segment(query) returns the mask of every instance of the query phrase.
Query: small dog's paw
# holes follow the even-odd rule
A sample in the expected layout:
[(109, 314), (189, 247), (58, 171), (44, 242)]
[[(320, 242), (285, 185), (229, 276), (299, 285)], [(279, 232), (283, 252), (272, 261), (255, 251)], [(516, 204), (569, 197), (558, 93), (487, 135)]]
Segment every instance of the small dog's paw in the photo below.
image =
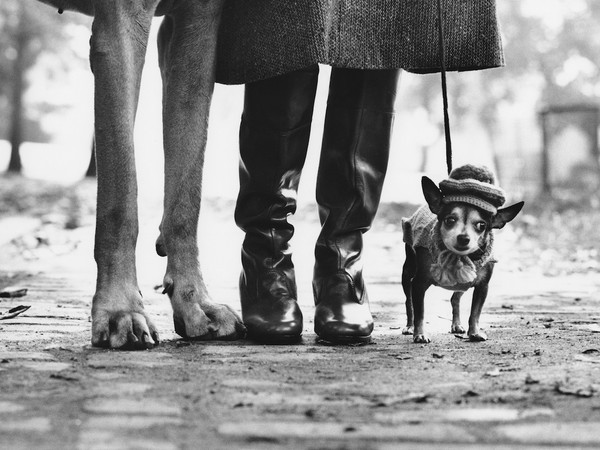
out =
[(414, 333), (414, 327), (412, 326), (408, 326), (402, 329), (402, 334), (405, 335), (413, 335)]
[(480, 330), (478, 332), (474, 333), (469, 332), (468, 337), (469, 335), (469, 340), (473, 342), (479, 342), (486, 341), (488, 338), (485, 332), (484, 332)]
[(424, 344), (432, 342), (431, 341), (429, 337), (423, 334), (416, 334), (418, 335), (414, 335), (413, 341), (415, 342), (413, 343), (420, 343)]
[(466, 331), (464, 327), (459, 323), (460, 324), (453, 324), (450, 332), (454, 334), (464, 334)]

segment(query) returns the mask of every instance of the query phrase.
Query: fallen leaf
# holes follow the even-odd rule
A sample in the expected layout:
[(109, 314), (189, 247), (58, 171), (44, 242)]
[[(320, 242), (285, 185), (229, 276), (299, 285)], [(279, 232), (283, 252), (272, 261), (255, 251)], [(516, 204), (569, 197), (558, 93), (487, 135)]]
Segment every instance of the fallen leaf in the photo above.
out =
[(555, 391), (561, 394), (575, 396), (583, 398), (590, 398), (594, 396), (594, 391), (592, 387), (578, 388), (579, 387), (565, 386), (563, 383), (559, 382), (555, 386)]
[(587, 349), (582, 352), (584, 354), (589, 354), (600, 353), (600, 350), (595, 348), (589, 348), (591, 349)]
[(18, 316), (28, 310), (31, 306), (20, 305), (18, 306), (13, 308), (9, 310), (5, 313), (0, 313), (0, 320), (5, 320), (13, 318)]
[(28, 290), (27, 288), (13, 287), (8, 287), (0, 291), (0, 298), (17, 298), (25, 296), (27, 294)]
[(78, 381), (82, 378), (77, 374), (59, 373), (55, 373), (50, 375), (50, 379), (55, 379), (67, 381)]
[(473, 390), (468, 390), (461, 396), (466, 397), (477, 397), (481, 395), (477, 392)]

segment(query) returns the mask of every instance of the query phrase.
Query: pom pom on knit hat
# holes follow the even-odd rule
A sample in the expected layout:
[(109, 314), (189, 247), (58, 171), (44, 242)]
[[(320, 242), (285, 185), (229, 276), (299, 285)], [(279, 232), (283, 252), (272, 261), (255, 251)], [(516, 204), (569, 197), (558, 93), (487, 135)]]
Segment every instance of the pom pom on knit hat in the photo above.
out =
[(439, 187), (443, 195), (442, 202), (445, 203), (458, 202), (467, 203), (473, 205), (491, 213), (496, 214), (499, 207), (503, 205), (505, 201), (505, 194), (503, 190), (495, 185), (495, 178), (491, 171), (486, 167), (482, 166), (464, 165), (455, 169), (450, 173), (449, 178), (440, 182)]

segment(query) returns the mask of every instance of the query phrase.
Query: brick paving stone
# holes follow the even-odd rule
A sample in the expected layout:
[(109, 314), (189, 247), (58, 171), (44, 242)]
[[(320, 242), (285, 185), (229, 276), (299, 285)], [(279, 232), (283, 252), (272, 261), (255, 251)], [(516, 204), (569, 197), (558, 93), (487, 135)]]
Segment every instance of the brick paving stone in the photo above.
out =
[(594, 445), (596, 448), (600, 447), (600, 422), (566, 422), (558, 423), (546, 422), (544, 423), (537, 423), (496, 426), (495, 431), (504, 438), (523, 444), (553, 445), (557, 444), (566, 445)]
[(377, 421), (388, 423), (400, 423), (417, 421), (428, 422), (491, 422), (495, 421), (502, 422), (510, 422), (525, 418), (540, 417), (551, 417), (556, 414), (553, 410), (545, 408), (539, 408), (522, 410), (511, 408), (467, 408), (457, 409), (451, 408), (432, 411), (412, 410), (414, 411), (398, 411), (390, 413), (379, 413), (374, 416)]
[(0, 414), (11, 414), (20, 412), (24, 410), (25, 410), (25, 406), (21, 404), (16, 403), (7, 401), (0, 401)]
[(152, 368), (173, 366), (179, 363), (170, 354), (157, 351), (148, 351), (126, 352), (111, 351), (105, 352), (92, 353), (88, 356), (87, 361), (88, 366), (94, 368), (108, 368), (135, 367)]
[(40, 352), (14, 351), (0, 351), (0, 360), (32, 360), (51, 361), (55, 361), (56, 359), (54, 356), (48, 353)]
[(574, 446), (552, 446), (551, 449), (547, 446), (529, 445), (501, 444), (496, 443), (490, 444), (484, 444), (480, 443), (474, 444), (456, 444), (444, 443), (440, 444), (430, 443), (418, 443), (414, 442), (406, 443), (382, 443), (376, 446), (377, 450), (574, 450)]
[(49, 432), (51, 429), (51, 423), (49, 418), (43, 417), (33, 417), (31, 418), (4, 420), (0, 420), (0, 433), (34, 432), (41, 433)]
[(231, 404), (251, 404), (255, 406), (262, 405), (317, 405), (325, 403), (329, 406), (340, 405), (352, 405), (357, 406), (363, 404), (371, 405), (373, 403), (368, 400), (363, 398), (359, 398), (355, 396), (345, 396), (341, 398), (330, 399), (323, 395), (295, 393), (290, 391), (288, 392), (254, 392), (234, 393), (228, 396)]
[[(95, 395), (107, 397), (117, 397), (144, 393), (153, 388), (150, 384), (127, 382), (113, 382), (111, 378), (103, 378), (110, 382), (100, 384), (91, 388), (90, 392)], [(120, 377), (123, 374), (114, 374)]]
[(284, 387), (289, 384), (283, 382), (260, 379), (244, 378), (228, 378), (221, 381), (221, 386), (233, 388), (243, 388), (260, 389), (277, 388)]
[(175, 426), (182, 425), (183, 422), (181, 418), (169, 416), (127, 415), (98, 415), (89, 417), (84, 424), (85, 429), (99, 430), (106, 429), (110, 430), (115, 429), (139, 429), (152, 428), (162, 426)]
[(65, 370), (71, 369), (72, 365), (68, 363), (57, 362), (49, 361), (39, 361), (41, 362), (33, 361), (26, 361), (18, 364), (21, 366), (31, 370), (43, 372), (59, 372)]
[(134, 449), (145, 450), (175, 450), (178, 448), (175, 444), (165, 441), (145, 439), (138, 437), (133, 437), (122, 434), (100, 430), (90, 430), (82, 433), (78, 443), (78, 448), (82, 450), (104, 450), (108, 449), (115, 450), (130, 450)]
[(131, 399), (127, 398), (107, 399), (98, 398), (100, 399), (91, 399), (85, 402), (83, 406), (84, 411), (96, 414), (129, 414), (149, 416), (179, 416), (182, 412), (180, 407), (170, 402), (166, 402), (155, 399)]
[(221, 435), (250, 439), (294, 439), (321, 440), (325, 439), (346, 440), (362, 439), (371, 440), (394, 440), (447, 443), (476, 443), (476, 438), (465, 429), (455, 425), (439, 424), (435, 427), (425, 424), (387, 426), (378, 424), (330, 423), (284, 422), (267, 421), (263, 422), (225, 423), (219, 426), (218, 431)]

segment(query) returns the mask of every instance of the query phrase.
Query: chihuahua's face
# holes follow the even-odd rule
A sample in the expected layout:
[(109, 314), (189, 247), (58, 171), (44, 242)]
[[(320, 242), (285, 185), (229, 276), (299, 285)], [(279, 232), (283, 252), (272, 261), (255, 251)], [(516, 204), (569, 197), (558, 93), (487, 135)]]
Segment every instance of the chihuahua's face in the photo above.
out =
[(513, 220), (522, 209), (524, 202), (520, 202), (497, 210), (496, 214), (484, 211), (468, 203), (461, 203), (457, 202), (447, 204), (443, 203), (443, 196), (437, 185), (427, 177), (422, 177), (422, 186), (424, 195), (431, 211), (438, 217), (440, 232), (443, 242), (447, 249), (459, 255), (469, 255), (479, 250), (485, 250), (492, 229), (504, 228), (505, 224)]
[(488, 233), (490, 229), (490, 214), (486, 214), (482, 211), (468, 204), (456, 203), (452, 203), (443, 207), (438, 214), (438, 218), (441, 238), (446, 248), (454, 253), (462, 256), (472, 254), (480, 250), (484, 250), (487, 243)]

